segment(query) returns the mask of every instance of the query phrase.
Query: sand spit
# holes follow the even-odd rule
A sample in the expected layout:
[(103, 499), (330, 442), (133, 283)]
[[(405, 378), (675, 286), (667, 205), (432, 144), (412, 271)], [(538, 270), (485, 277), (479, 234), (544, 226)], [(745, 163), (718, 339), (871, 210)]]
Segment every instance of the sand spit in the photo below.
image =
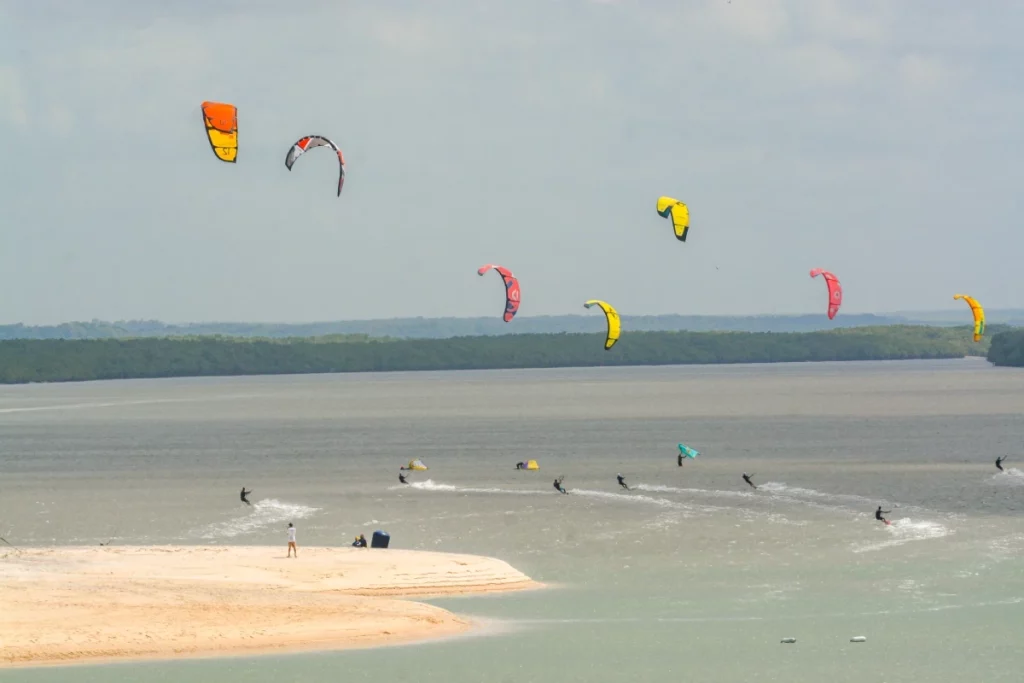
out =
[(146, 658), (231, 655), (376, 646), (453, 635), (468, 630), (472, 623), (445, 610), (402, 598), (410, 596), (445, 596), (532, 588), (540, 585), (502, 561), (487, 557), (391, 549), (300, 548), (300, 558), (287, 559), (284, 547), (159, 547), (34, 548), (5, 552), (0, 559), (0, 666), (24, 666)]

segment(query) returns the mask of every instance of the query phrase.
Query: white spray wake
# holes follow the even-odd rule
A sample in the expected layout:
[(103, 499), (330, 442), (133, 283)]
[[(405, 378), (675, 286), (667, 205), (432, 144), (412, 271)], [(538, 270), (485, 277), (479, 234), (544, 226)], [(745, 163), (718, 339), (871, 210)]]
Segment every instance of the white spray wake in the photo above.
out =
[(255, 532), (268, 527), (310, 517), (320, 509), (299, 504), (282, 502), (275, 499), (264, 499), (255, 502), (245, 513), (227, 521), (214, 523), (192, 531), (188, 535), (206, 539), (231, 538)]
[(1002, 472), (998, 472), (989, 479), (993, 483), (1006, 486), (1024, 486), (1024, 471), (1017, 468), (1007, 468)]
[(464, 487), (434, 482), (430, 479), (420, 482), (411, 482), (407, 485), (400, 484), (388, 488), (391, 490), (397, 490), (407, 488), (428, 491), (463, 493), (470, 493), (522, 495), (535, 495), (547, 493), (544, 491), (535, 489), (531, 490), (504, 489), (495, 487), (491, 488), (473, 487)]
[(885, 529), (891, 538), (886, 541), (854, 547), (853, 551), (857, 553), (869, 552), (902, 545), (914, 541), (930, 540), (944, 537), (953, 533), (951, 530), (939, 523), (925, 520), (916, 521), (909, 518), (895, 519)]

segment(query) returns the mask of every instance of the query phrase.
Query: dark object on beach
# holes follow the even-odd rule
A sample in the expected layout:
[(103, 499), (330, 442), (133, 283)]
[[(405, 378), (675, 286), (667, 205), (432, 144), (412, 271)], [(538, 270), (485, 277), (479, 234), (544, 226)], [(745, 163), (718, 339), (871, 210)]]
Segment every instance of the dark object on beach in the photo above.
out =
[(371, 541), (371, 548), (388, 548), (390, 539), (390, 537), (388, 533), (379, 530), (374, 532)]

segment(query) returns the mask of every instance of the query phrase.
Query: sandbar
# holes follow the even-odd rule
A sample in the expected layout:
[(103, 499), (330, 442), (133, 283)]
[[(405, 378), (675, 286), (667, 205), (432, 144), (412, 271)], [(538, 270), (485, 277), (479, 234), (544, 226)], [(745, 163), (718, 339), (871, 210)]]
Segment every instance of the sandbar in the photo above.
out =
[(501, 560), (479, 556), (393, 549), (301, 547), (299, 558), (286, 559), (283, 547), (203, 546), (152, 546), (144, 547), (66, 547), (7, 550), (0, 559), (0, 667), (33, 666), (124, 660), (259, 654), (305, 650), (327, 650), (395, 644), (459, 634), (471, 628), (471, 620), (407, 597), (446, 596), (536, 588), (540, 585)]

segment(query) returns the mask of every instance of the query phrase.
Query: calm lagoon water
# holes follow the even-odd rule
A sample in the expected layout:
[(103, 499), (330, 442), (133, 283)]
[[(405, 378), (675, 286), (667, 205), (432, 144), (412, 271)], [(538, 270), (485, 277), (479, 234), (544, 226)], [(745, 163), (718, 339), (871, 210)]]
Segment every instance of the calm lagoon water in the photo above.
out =
[[(390, 532), (393, 546), (497, 556), (552, 587), (538, 592), (433, 601), (484, 624), (476, 635), (447, 641), (361, 651), (0, 671), (0, 683), (352, 681), (549, 682), (659, 681), (902, 682), (1021, 681), (1024, 673), (1019, 637), (1024, 605), (1024, 372), (970, 360), (945, 361), (415, 373), (128, 381), (0, 387), (0, 534), (16, 545), (145, 544), (282, 544), (289, 520), (298, 526), (300, 545), (339, 545), (379, 528)], [(400, 486), (397, 467), (417, 457), (431, 467)], [(682, 440), (702, 453), (678, 468), (675, 445)], [(515, 462), (537, 458), (540, 472), (516, 472)], [(891, 511), (889, 528), (873, 521), (878, 504)], [(237, 501), (241, 486), (253, 489), (251, 509)], [(551, 482), (561, 474), (571, 495), (558, 495)], [(740, 473), (753, 473), (758, 491), (745, 486)], [(1004, 474), (992, 464), (998, 455), (1009, 455)], [(615, 474), (623, 473), (632, 490), (619, 488)]]

